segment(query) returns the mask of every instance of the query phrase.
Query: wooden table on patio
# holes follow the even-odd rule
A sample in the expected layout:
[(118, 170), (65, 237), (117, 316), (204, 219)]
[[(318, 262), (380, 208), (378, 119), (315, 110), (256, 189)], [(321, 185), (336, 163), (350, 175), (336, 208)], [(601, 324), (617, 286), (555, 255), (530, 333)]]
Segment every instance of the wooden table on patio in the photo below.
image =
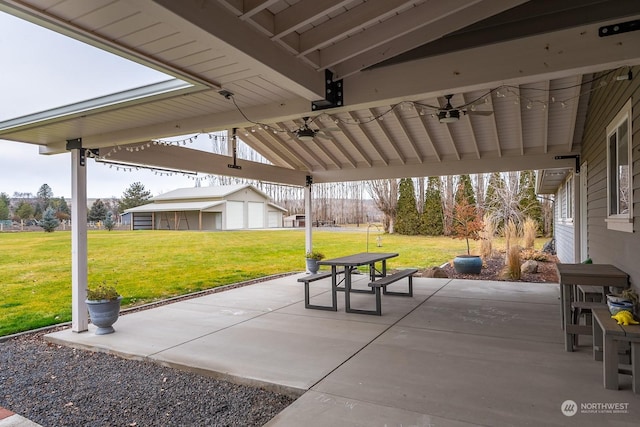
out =
[[(341, 291), (345, 291), (345, 312), (358, 313), (360, 310), (351, 309), (350, 304), (350, 292), (369, 293), (373, 294), (375, 290), (352, 289), (352, 273), (359, 266), (369, 265), (369, 275), (372, 282), (378, 277), (384, 277), (387, 273), (386, 261), (391, 258), (399, 256), (399, 253), (381, 253), (366, 252), (337, 258), (320, 261), (317, 264), (331, 266), (332, 292)], [(344, 288), (338, 287), (338, 276), (340, 267), (344, 267)], [(381, 263), (380, 270), (376, 269), (376, 263)]]
[(571, 304), (574, 300), (575, 293), (574, 288), (577, 285), (583, 285), (603, 287), (614, 287), (626, 289), (630, 286), (628, 274), (614, 266), (609, 264), (570, 264), (558, 263), (556, 266), (558, 273), (560, 285), (561, 313), (561, 318), (565, 339), (565, 349), (569, 352), (573, 351), (573, 339), (575, 334), (589, 334), (591, 327), (587, 326), (574, 325), (571, 321)]

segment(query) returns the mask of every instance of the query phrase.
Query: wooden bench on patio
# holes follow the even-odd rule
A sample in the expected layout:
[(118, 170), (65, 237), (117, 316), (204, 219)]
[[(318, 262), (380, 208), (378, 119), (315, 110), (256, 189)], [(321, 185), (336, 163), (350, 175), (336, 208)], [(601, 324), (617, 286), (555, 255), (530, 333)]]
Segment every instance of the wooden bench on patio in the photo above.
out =
[[(325, 271), (314, 274), (307, 275), (300, 278), (296, 281), (304, 283), (305, 303), (305, 308), (309, 309), (313, 309), (333, 311), (337, 311), (337, 303), (336, 290), (338, 289), (333, 289), (333, 284), (331, 289), (332, 295), (332, 306), (315, 305), (310, 303), (310, 292), (309, 283), (322, 279), (331, 278), (333, 272), (329, 271)], [(341, 270), (336, 272), (339, 274), (344, 274), (344, 270)]]
[[(380, 290), (382, 287), (384, 295), (392, 295), (412, 297), (413, 295), (413, 285), (412, 280), (413, 276), (419, 269), (411, 268), (413, 269), (407, 269), (401, 270), (389, 275), (384, 276), (374, 281), (370, 282), (368, 286), (374, 289), (375, 292), (376, 306), (375, 310), (348, 310), (351, 312), (355, 312), (363, 314), (369, 314), (381, 316), (381, 294)], [(408, 277), (408, 292), (387, 291), (387, 286), (400, 280)]]
[[(595, 360), (603, 361), (603, 380), (605, 389), (618, 390), (618, 373), (629, 374), (632, 376), (632, 385), (634, 393), (640, 393), (640, 325), (630, 325), (626, 326), (617, 324), (616, 320), (612, 319), (608, 308), (592, 308), (593, 322), (593, 338), (594, 342), (593, 353)], [(629, 342), (631, 345), (631, 370), (619, 370), (618, 342)]]

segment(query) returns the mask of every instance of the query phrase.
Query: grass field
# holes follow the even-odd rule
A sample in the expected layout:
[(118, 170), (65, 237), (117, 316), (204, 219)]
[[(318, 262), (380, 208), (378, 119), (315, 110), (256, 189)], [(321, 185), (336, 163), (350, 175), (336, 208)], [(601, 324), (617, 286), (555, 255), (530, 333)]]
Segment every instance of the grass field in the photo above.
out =
[[(123, 296), (123, 307), (134, 306), (174, 296), (274, 274), (305, 270), (303, 230), (275, 230), (269, 231), (207, 232), (171, 231), (89, 231), (88, 236), (88, 256), (89, 284), (102, 282), (117, 283), (117, 289)], [(0, 336), (71, 320), (71, 237), (69, 232), (52, 232), (0, 233), (1, 296), (0, 301)], [(369, 251), (398, 252), (400, 256), (389, 261), (389, 268), (408, 267), (427, 267), (439, 265), (466, 251), (465, 241), (442, 237), (381, 235), (381, 247), (376, 246), (378, 233), (372, 229), (369, 238)], [(332, 230), (313, 230), (314, 248), (321, 251), (329, 258), (367, 251), (367, 232)]]

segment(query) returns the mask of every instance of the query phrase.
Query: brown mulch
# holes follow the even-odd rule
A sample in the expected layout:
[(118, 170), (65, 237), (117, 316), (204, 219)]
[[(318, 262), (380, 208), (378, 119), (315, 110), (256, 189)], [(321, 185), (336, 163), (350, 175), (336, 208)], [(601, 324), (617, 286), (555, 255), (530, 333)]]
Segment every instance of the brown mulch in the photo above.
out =
[[(498, 253), (493, 255), (490, 259), (483, 260), (483, 267), (480, 274), (460, 274), (455, 272), (452, 262), (447, 264), (443, 267), (450, 278), (477, 280), (512, 281), (545, 283), (558, 283), (558, 279), (556, 267), (558, 260), (556, 256), (552, 255), (548, 255), (548, 261), (538, 261), (538, 272), (534, 273), (522, 274), (522, 277), (518, 280), (506, 278), (502, 273), (504, 266), (504, 253)], [(523, 263), (525, 260), (521, 260)]]

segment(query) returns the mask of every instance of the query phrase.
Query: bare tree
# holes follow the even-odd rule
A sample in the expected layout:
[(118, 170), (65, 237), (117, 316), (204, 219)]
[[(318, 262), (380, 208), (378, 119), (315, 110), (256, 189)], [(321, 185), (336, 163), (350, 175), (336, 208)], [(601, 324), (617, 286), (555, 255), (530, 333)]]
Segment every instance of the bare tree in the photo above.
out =
[(444, 235), (451, 235), (452, 231), (455, 200), (454, 190), (456, 187), (456, 176), (444, 176), (443, 208), (444, 218), (444, 222), (443, 226), (444, 230)]
[(384, 217), (383, 222), (384, 231), (392, 234), (394, 231), (394, 224), (396, 215), (398, 198), (399, 184), (398, 180), (394, 179), (388, 179), (386, 180), (373, 180), (367, 182), (367, 191), (374, 201), (379, 210), (383, 213)]

